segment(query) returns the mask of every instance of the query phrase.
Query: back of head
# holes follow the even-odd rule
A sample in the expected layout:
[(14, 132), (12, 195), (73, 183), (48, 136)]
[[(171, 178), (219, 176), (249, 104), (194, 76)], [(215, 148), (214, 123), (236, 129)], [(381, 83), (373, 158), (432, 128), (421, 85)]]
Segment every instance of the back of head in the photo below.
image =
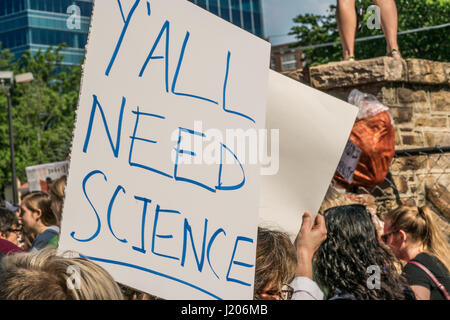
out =
[(90, 261), (79, 258), (66, 258), (61, 256), (57, 256), (55, 249), (50, 249), (46, 249), (32, 253), (23, 253), (4, 257), (2, 263), (2, 277), (0, 280), (0, 300), (107, 300), (112, 299), (119, 300), (123, 299), (120, 289), (113, 279), (104, 269)]
[(29, 194), (22, 200), (22, 204), (29, 210), (34, 211), (41, 210), (42, 214), (41, 219), (42, 223), (46, 226), (57, 225), (59, 224), (59, 220), (56, 216), (52, 209), (51, 205), (52, 201), (50, 195), (44, 192), (34, 192)]
[(294, 278), (297, 265), (296, 251), (287, 233), (279, 231), (275, 231), (259, 227), (258, 229), (257, 246), (255, 272), (254, 299), (262, 299), (261, 295), (264, 291), (276, 293), (281, 292), (283, 284), (287, 284)]
[(5, 237), (8, 236), (9, 232), (10, 232), (11, 228), (18, 225), (18, 220), (16, 214), (5, 208), (0, 208), (0, 233), (4, 235)]
[(320, 208), (318, 212), (322, 213), (328, 209), (333, 207), (346, 205), (355, 203), (351, 199), (346, 196), (345, 191), (344, 192), (340, 192), (337, 188), (332, 185), (330, 185), (324, 198)]
[(164, 300), (164, 299), (138, 290), (127, 286), (120, 283), (118, 283), (119, 286), (122, 292), (123, 296), (125, 300)]
[(383, 222), (377, 215), (377, 210), (378, 208), (375, 201), (375, 197), (368, 194), (347, 194), (345, 190), (339, 190), (336, 186), (330, 185), (319, 210), (320, 214), (324, 212), (328, 209), (333, 207), (349, 205), (354, 204), (361, 204), (365, 205), (367, 210), (372, 216), (372, 220), (376, 227), (379, 236), (383, 235)]
[(50, 188), (50, 194), (51, 194), (63, 200), (65, 196), (65, 189), (67, 182), (67, 177), (68, 176), (64, 175), (62, 176), (53, 182)]
[(52, 209), (59, 221), (61, 221), (62, 209), (63, 204), (65, 196), (65, 189), (67, 182), (67, 177), (68, 176), (64, 175), (59, 178), (53, 182), (50, 188), (49, 193), (52, 200)]
[(429, 207), (421, 207), (402, 205), (386, 214), (384, 218), (390, 221), (392, 231), (393, 230), (403, 230), (411, 237), (411, 241), (416, 242), (420, 242), (424, 247), (424, 251), (430, 253), (440, 260), (445, 267), (450, 271), (450, 251), (448, 241), (437, 224)]
[[(397, 271), (394, 264), (394, 257), (385, 246), (378, 241), (376, 228), (369, 213), (363, 205), (355, 204), (330, 208), (324, 212), (327, 230), (327, 238), (320, 247), (315, 256), (315, 277), (320, 286), (327, 292), (327, 298), (331, 298), (341, 292), (354, 295), (358, 299), (405, 299), (401, 285), (406, 285), (406, 281)], [(380, 277), (381, 283), (380, 289), (374, 290), (368, 288), (367, 281), (370, 275), (368, 267), (377, 269), (381, 271)]]

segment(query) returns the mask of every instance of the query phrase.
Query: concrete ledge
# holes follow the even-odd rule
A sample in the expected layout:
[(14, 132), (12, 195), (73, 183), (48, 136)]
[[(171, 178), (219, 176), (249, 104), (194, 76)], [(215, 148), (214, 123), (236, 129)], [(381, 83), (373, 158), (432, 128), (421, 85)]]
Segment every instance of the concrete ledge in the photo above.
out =
[(450, 85), (450, 63), (446, 63), (420, 59), (396, 59), (388, 57), (378, 57), (378, 58), (356, 61), (351, 61), (335, 62), (310, 68), (310, 83), (312, 87), (319, 89), (325, 89), (351, 87), (373, 83), (388, 82), (401, 82), (439, 85)]

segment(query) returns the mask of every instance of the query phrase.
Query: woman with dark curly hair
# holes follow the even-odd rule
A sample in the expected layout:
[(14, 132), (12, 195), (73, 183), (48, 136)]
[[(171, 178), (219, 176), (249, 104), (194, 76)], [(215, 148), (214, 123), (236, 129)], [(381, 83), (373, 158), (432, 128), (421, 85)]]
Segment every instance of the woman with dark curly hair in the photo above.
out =
[[(393, 300), (413, 298), (413, 295), (409, 296), (410, 290), (405, 279), (397, 270), (394, 263), (395, 259), (387, 247), (380, 243), (377, 237), (377, 231), (370, 214), (364, 205), (355, 204), (330, 208), (324, 212), (328, 232), (327, 238), (320, 247), (315, 257), (315, 279), (324, 292), (327, 299), (387, 300)], [(379, 281), (371, 281), (377, 277), (374, 271), (380, 273)]]

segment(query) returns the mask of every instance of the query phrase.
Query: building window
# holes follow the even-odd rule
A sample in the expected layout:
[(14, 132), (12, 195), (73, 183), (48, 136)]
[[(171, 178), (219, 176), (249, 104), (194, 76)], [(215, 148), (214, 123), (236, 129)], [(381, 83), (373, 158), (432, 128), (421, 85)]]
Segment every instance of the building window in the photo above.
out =
[(8, 48), (10, 49), (21, 46), (26, 45), (26, 31), (25, 29), (21, 29), (19, 30), (12, 31), (5, 33), (0, 33), (0, 39), (1, 47), (4, 48)]
[(197, 5), (205, 9), (207, 9), (207, 7), (206, 0), (197, 0)]
[(242, 6), (244, 25), (244, 29), (252, 33), (253, 33), (252, 19), (251, 8), (250, 0), (242, 0)]
[(275, 58), (272, 58), (271, 61), (271, 69), (276, 70), (276, 63)]
[(224, 19), (228, 21), (231, 21), (230, 16), (230, 9), (229, 5), (228, 0), (220, 0), (220, 16)]
[(82, 16), (90, 17), (92, 12), (92, 3), (84, 1), (64, 0), (30, 0), (30, 9), (35, 10), (58, 13), (67, 14), (67, 8), (72, 5), (77, 5), (80, 9)]
[(231, 0), (232, 14), (232, 23), (240, 27), (242, 27), (241, 14), (240, 1), (238, 0)]
[(242, 28), (260, 37), (263, 37), (262, 16), (262, 12), (260, 2), (262, 0), (187, 0), (193, 3), (232, 23), (237, 26)]
[(54, 30), (33, 28), (31, 29), (32, 39), (32, 43), (37, 44), (53, 46), (57, 46), (62, 43), (65, 43), (68, 47), (75, 48), (84, 48), (86, 44), (87, 40), (87, 35), (78, 33)]
[(219, 15), (219, 11), (218, 0), (209, 0), (209, 11), (216, 15)]
[(297, 68), (297, 63), (295, 54), (288, 54), (281, 56), (281, 71), (287, 71), (296, 70)]
[(3, 16), (12, 14), (20, 12), (24, 10), (24, 0), (0, 0), (0, 16)]
[(255, 34), (261, 37), (263, 36), (262, 23), (262, 15), (260, 7), (260, 3), (259, 0), (252, 0), (253, 15), (253, 19), (254, 23)]

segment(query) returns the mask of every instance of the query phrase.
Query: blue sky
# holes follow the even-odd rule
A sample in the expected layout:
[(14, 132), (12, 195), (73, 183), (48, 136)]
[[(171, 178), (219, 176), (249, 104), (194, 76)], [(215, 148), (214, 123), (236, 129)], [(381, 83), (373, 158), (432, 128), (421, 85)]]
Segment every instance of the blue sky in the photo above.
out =
[(273, 45), (282, 44), (295, 41), (295, 38), (291, 36), (279, 36), (282, 35), (287, 35), (293, 25), (292, 19), (300, 13), (306, 13), (325, 14), (330, 4), (336, 3), (336, 0), (262, 0), (263, 9), (264, 15), (263, 14), (265, 36), (270, 38), (269, 39)]

